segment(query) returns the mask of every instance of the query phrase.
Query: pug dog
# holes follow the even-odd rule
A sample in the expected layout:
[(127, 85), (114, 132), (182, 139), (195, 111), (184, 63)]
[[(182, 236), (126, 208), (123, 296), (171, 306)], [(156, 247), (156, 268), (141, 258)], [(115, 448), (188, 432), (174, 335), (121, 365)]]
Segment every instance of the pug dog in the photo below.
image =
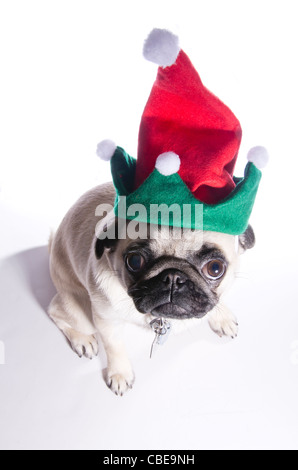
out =
[[(81, 197), (66, 215), (56, 233), (52, 236), (49, 244), (51, 276), (57, 290), (48, 311), (50, 317), (64, 334), (75, 352), (90, 359), (98, 354), (98, 335), (101, 339), (107, 355), (106, 383), (115, 394), (121, 396), (134, 384), (134, 373), (122, 337), (122, 326), (129, 321), (149, 329), (153, 319), (166, 319), (171, 322), (174, 331), (207, 315), (211, 329), (218, 335), (237, 336), (238, 325), (234, 316), (222, 302), (222, 296), (234, 279), (240, 253), (254, 246), (255, 240), (254, 233), (250, 225), (243, 235), (237, 237), (216, 232), (184, 229), (177, 235), (177, 229), (168, 230), (167, 237), (163, 237), (163, 227), (150, 227), (150, 236), (142, 239), (121, 236), (115, 231), (116, 237), (98, 237), (98, 224), (106, 228), (105, 218), (100, 219), (95, 214), (99, 204), (113, 204), (115, 193), (114, 186), (110, 183), (94, 188)], [(108, 217), (110, 227), (119, 225), (115, 216), (111, 212)]]

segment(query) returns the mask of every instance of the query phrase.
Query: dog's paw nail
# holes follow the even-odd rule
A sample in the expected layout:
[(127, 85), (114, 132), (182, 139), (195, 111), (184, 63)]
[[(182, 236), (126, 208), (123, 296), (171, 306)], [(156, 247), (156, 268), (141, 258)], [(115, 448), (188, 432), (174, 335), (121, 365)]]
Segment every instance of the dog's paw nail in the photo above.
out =
[(231, 338), (231, 339), (235, 339), (237, 337), (238, 329), (238, 325), (237, 321), (233, 316), (232, 314), (228, 314), (224, 315), (223, 314), (219, 315), (215, 316), (217, 317), (209, 319), (209, 324), (212, 330), (221, 338), (224, 336), (227, 336)]
[(98, 354), (98, 346), (97, 339), (92, 335), (86, 335), (73, 330), (69, 339), (73, 350), (77, 353), (80, 358), (85, 355), (87, 358), (91, 359)]
[(118, 373), (110, 375), (107, 380), (107, 385), (111, 390), (113, 392), (118, 396), (123, 396), (125, 392), (132, 388), (134, 380), (134, 376), (132, 372), (129, 373), (129, 378), (128, 378), (121, 374)]

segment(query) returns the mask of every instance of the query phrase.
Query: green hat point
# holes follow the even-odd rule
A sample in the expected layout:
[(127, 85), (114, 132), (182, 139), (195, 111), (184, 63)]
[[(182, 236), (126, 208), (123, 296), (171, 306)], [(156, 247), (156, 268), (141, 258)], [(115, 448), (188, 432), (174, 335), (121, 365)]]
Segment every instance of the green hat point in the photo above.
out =
[(145, 223), (174, 226), (184, 228), (219, 232), (234, 235), (240, 235), (246, 230), (254, 203), (262, 173), (253, 163), (248, 161), (243, 178), (234, 178), (235, 188), (228, 197), (216, 204), (205, 204), (195, 198), (181, 178), (178, 173), (166, 175), (162, 174), (156, 168), (138, 189), (134, 189), (133, 185), (136, 166), (136, 160), (127, 154), (121, 147), (117, 147), (111, 161), (111, 170), (116, 191), (116, 195), (114, 211), (118, 217)]

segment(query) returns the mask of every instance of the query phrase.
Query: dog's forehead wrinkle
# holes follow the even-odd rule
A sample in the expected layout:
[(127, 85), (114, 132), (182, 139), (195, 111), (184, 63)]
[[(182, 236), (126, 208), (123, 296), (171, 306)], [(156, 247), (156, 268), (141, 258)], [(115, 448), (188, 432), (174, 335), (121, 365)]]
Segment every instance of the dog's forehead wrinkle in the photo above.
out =
[(234, 258), (236, 257), (235, 242), (235, 236), (227, 234), (215, 232), (204, 232), (203, 237), (203, 241), (202, 248), (203, 250), (204, 246), (220, 250), (222, 252), (229, 263), (233, 262)]
[[(214, 232), (195, 231), (190, 229), (176, 230), (172, 228), (171, 230), (158, 229), (153, 227), (152, 238), (134, 240), (127, 238), (123, 240), (119, 240), (116, 246), (116, 251), (125, 255), (130, 249), (141, 250), (145, 250), (149, 259), (157, 259), (161, 257), (172, 257), (177, 259), (192, 260), (199, 252), (207, 247), (219, 250), (230, 265), (234, 265), (237, 255), (235, 248), (235, 237), (231, 235)], [(180, 234), (180, 239), (177, 235)]]
[(226, 259), (225, 253), (224, 252), (221, 248), (220, 246), (212, 244), (204, 244), (201, 248), (196, 254), (198, 258), (202, 260), (206, 259), (206, 260), (214, 258), (222, 258)]
[(140, 239), (142, 240), (135, 240), (129, 243), (126, 247), (125, 252), (137, 251), (141, 251), (146, 252), (149, 254), (151, 253), (150, 242), (149, 240), (144, 240)]
[(163, 256), (161, 255), (173, 256), (179, 258), (183, 258), (188, 252), (192, 252), (196, 251), (200, 249), (203, 243), (202, 232), (196, 232), (189, 230), (179, 231), (180, 237), (179, 239), (178, 235), (178, 231), (173, 230), (169, 232), (167, 237), (163, 238), (151, 239), (151, 246), (152, 250), (156, 256)]
[(197, 280), (200, 279), (199, 274), (195, 267), (186, 260), (182, 258), (179, 258), (171, 256), (166, 256), (166, 255), (158, 258), (147, 272), (143, 275), (143, 280), (148, 280), (153, 278), (157, 276), (161, 273), (169, 269), (176, 269), (177, 271), (181, 271), (188, 275), (189, 278)]

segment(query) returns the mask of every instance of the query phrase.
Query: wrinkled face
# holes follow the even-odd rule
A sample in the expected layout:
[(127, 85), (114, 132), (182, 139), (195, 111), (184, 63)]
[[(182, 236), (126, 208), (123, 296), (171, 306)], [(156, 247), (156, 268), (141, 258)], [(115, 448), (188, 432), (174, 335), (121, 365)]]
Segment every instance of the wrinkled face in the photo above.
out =
[(202, 317), (215, 307), (222, 293), (234, 277), (234, 272), (238, 255), (235, 246), (235, 237), (214, 232), (206, 232), (186, 230), (177, 238), (174, 228), (165, 238), (159, 228), (159, 237), (143, 240), (119, 240), (109, 255), (113, 269), (117, 271), (121, 282), (134, 302), (136, 308), (140, 313), (169, 318), (181, 319)]

